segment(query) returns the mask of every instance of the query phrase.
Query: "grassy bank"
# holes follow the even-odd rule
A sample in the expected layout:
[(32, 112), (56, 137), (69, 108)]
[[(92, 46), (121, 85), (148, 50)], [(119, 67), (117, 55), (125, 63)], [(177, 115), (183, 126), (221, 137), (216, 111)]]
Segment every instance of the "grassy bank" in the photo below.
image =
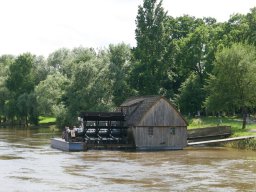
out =
[(35, 126), (37, 128), (41, 128), (39, 127), (44, 128), (48, 128), (53, 131), (58, 129), (56, 126), (56, 118), (52, 117), (50, 117), (40, 116), (39, 119), (39, 125)]
[(56, 123), (56, 118), (52, 117), (46, 117), (40, 116), (39, 119), (39, 123), (40, 125), (45, 124), (52, 124)]
[[(242, 129), (242, 119), (237, 117), (219, 117), (221, 118), (215, 117), (202, 117), (198, 118), (187, 118), (187, 120), (189, 124), (188, 129), (201, 128), (206, 127), (219, 126), (217, 125), (226, 126), (231, 126), (232, 133), (232, 137), (245, 136), (256, 136), (256, 122), (251, 119), (249, 121), (247, 125), (246, 129)], [(252, 139), (248, 140), (245, 140), (233, 142), (228, 142), (230, 143), (225, 144), (225, 146), (237, 148), (242, 149), (247, 149), (256, 150), (256, 139)]]

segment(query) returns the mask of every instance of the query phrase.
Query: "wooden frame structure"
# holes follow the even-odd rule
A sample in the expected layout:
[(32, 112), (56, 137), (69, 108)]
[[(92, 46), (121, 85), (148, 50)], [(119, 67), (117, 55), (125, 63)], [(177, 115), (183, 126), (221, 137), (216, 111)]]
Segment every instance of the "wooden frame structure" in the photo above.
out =
[(79, 133), (77, 137), (82, 137), (84, 141), (88, 146), (92, 145), (96, 145), (101, 146), (109, 144), (109, 145), (114, 144), (125, 144), (126, 142), (127, 131), (127, 127), (124, 126), (125, 117), (123, 113), (121, 112), (83, 112), (79, 115), (82, 120), (83, 128), (83, 132)]

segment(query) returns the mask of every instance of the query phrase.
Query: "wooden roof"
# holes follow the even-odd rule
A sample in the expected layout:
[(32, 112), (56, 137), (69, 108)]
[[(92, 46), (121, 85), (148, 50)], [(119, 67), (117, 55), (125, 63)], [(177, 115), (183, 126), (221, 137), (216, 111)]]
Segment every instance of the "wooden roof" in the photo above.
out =
[(125, 117), (123, 113), (119, 112), (81, 112), (80, 115), (80, 117), (82, 117), (84, 121), (97, 121), (95, 120), (102, 121), (124, 121), (125, 119)]
[(148, 111), (149, 111), (151, 107), (161, 99), (165, 99), (170, 105), (172, 107), (173, 107), (178, 114), (185, 122), (187, 124), (186, 120), (183, 117), (180, 113), (181, 112), (177, 111), (175, 107), (165, 98), (161, 96), (145, 96), (141, 97), (134, 97), (127, 100), (119, 106), (122, 107), (130, 107), (136, 105), (137, 105), (133, 112), (126, 117), (127, 118), (126, 120), (128, 125), (137, 125)]
[(139, 97), (141, 98), (134, 97), (129, 99), (128, 99), (123, 103), (119, 106), (122, 107), (127, 107), (138, 104), (139, 103), (145, 100), (143, 99), (145, 98)]

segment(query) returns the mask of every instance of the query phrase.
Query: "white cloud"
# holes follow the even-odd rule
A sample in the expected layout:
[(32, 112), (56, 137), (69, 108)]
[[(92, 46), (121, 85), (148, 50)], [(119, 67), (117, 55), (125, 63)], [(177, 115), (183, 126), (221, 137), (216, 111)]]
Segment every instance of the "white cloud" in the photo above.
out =
[[(0, 21), (1, 25), (0, 42), (0, 55), (5, 54), (13, 54), (17, 55), (26, 52), (31, 52), (38, 55), (42, 54), (46, 56), (51, 52), (62, 47), (73, 48), (79, 46), (100, 48), (108, 46), (111, 43), (115, 44), (122, 42), (135, 46), (135, 21), (138, 9), (138, 5), (142, 4), (143, 0), (21, 0), (0, 0)], [(235, 12), (246, 13), (256, 4), (256, 0), (190, 0), (164, 0), (163, 5), (170, 15), (175, 17), (186, 14), (192, 15), (197, 17), (210, 16), (214, 17), (221, 21), (227, 20), (231, 14)]]

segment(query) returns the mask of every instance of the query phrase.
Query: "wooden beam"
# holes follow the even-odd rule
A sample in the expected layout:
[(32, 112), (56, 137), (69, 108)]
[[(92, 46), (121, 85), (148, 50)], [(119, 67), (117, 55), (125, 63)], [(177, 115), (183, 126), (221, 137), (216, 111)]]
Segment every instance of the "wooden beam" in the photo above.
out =
[(251, 139), (256, 138), (256, 136), (244, 136), (240, 137), (228, 138), (224, 139), (210, 140), (207, 141), (193, 142), (188, 143), (188, 146), (202, 145), (207, 144), (215, 143), (228, 142), (242, 140)]

